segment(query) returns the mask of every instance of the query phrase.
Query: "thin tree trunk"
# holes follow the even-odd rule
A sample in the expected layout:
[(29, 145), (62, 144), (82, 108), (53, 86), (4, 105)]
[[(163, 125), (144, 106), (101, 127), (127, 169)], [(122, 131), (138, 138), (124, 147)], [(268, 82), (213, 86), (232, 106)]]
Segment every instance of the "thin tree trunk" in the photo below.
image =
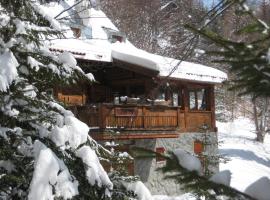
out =
[(265, 130), (265, 121), (264, 117), (266, 117), (266, 112), (268, 105), (267, 101), (266, 100), (263, 104), (264, 109), (263, 107), (261, 114), (260, 112), (260, 117), (258, 116), (258, 112), (256, 104), (256, 99), (254, 99), (252, 100), (253, 106), (253, 114), (255, 126), (256, 136), (256, 141), (263, 143), (264, 142)]

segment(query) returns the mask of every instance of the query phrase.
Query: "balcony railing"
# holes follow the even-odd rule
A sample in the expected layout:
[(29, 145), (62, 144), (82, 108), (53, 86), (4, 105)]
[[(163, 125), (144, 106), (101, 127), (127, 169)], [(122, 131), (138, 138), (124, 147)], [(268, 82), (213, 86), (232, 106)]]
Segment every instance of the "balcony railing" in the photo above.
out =
[(211, 128), (212, 115), (212, 111), (193, 111), (185, 112), (178, 107), (165, 106), (135, 105), (129, 105), (125, 104), (121, 105), (107, 104), (100, 104), (96, 105), (92, 105), (74, 106), (70, 107), (73, 112), (78, 118), (87, 124), (92, 128), (101, 130), (108, 129), (135, 130), (172, 130), (193, 131), (198, 130), (199, 125), (208, 124)]

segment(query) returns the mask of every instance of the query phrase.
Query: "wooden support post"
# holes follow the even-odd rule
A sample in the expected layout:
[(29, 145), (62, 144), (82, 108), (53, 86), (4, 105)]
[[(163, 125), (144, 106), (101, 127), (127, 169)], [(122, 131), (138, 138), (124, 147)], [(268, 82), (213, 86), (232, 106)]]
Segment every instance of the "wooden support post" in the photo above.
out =
[(214, 90), (214, 86), (211, 86), (209, 90), (210, 90), (209, 93), (210, 102), (211, 116), (211, 130), (216, 131), (216, 125), (215, 110), (215, 101)]
[(181, 128), (181, 123), (180, 118), (181, 120), (180, 115), (180, 107), (177, 107), (177, 128), (181, 129), (182, 127)]
[(184, 131), (186, 131), (188, 127), (186, 126), (188, 126), (187, 121), (187, 117), (189, 109), (189, 99), (188, 88), (185, 86), (183, 89), (183, 97), (184, 113), (184, 122), (185, 120), (184, 125), (185, 123)]
[(146, 128), (146, 120), (145, 122), (146, 118), (145, 116), (146, 112), (146, 108), (144, 105), (142, 108), (142, 128)]
[(106, 128), (106, 109), (104, 105), (103, 104), (99, 104), (99, 127), (102, 131), (103, 130)]

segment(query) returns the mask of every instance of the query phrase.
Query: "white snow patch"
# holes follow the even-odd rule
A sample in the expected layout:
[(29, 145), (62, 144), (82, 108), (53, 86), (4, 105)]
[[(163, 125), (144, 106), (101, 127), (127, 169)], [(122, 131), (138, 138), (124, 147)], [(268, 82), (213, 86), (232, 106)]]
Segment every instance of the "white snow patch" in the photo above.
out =
[(18, 75), (17, 72), (17, 68), (19, 65), (16, 59), (11, 51), (7, 50), (2, 54), (0, 56), (0, 91), (6, 91), (9, 87), (10, 84), (15, 80)]
[(27, 62), (30, 66), (31, 68), (36, 70), (37, 71), (38, 71), (40, 66), (45, 66), (43, 64), (37, 61), (37, 60), (30, 56), (27, 57)]
[(199, 64), (184, 61), (180, 62), (179, 60), (174, 59), (153, 54), (147, 52), (142, 50), (138, 49), (131, 44), (127, 41), (126, 43), (119, 43), (119, 42), (112, 44), (112, 58), (115, 59), (137, 65), (157, 71), (159, 71), (159, 76), (164, 77), (170, 75), (170, 78), (190, 80), (213, 83), (221, 83), (227, 79), (227, 74), (217, 69)]
[[(34, 145), (35, 163), (35, 167), (33, 177), (30, 186), (30, 191), (28, 197), (29, 200), (37, 200), (35, 199), (44, 200), (52, 200), (56, 197), (62, 197), (65, 199), (69, 199), (78, 194), (78, 182), (72, 178), (67, 168), (62, 161), (60, 161), (54, 153), (42, 143), (39, 141), (35, 141)], [(56, 194), (53, 194), (53, 185), (55, 190)]]
[(263, 177), (259, 179), (246, 188), (245, 193), (246, 193), (252, 197), (259, 200), (269, 200), (270, 198), (270, 179), (266, 177)]
[(139, 200), (153, 200), (153, 198), (150, 192), (146, 186), (140, 181), (135, 181), (137, 182), (123, 182), (123, 186), (129, 191), (132, 191), (137, 195), (138, 199)]
[(84, 164), (85, 164), (86, 174), (88, 181), (91, 185), (95, 185), (96, 183), (100, 188), (102, 185), (107, 187), (108, 189), (112, 189), (113, 187), (113, 185), (109, 178), (107, 174), (101, 165), (97, 156), (94, 150), (93, 150), (88, 146), (84, 146), (79, 149), (78, 149), (76, 153), (77, 157), (81, 158)]
[(89, 130), (89, 127), (84, 123), (79, 120), (73, 116), (69, 115), (64, 117), (64, 124), (58, 120), (59, 124), (52, 129), (51, 138), (54, 143), (64, 149), (67, 148), (71, 147), (71, 148), (75, 149), (80, 145), (86, 142)]
[(69, 67), (74, 68), (77, 64), (77, 62), (73, 55), (69, 52), (64, 52), (58, 56), (59, 58), (59, 62), (64, 64)]
[(217, 122), (217, 126), (219, 131), (218, 135), (220, 143), (219, 148), (219, 153), (225, 156), (230, 159), (227, 163), (220, 163), (220, 170), (230, 170), (232, 174), (231, 179), (231, 187), (232, 187), (242, 192), (244, 192), (247, 187), (254, 182), (264, 176), (270, 178), (270, 134), (266, 135), (264, 144), (255, 141), (256, 136), (254, 131), (255, 129), (254, 124), (251, 120), (244, 118), (238, 118), (233, 122), (229, 122), (225, 123)]
[(228, 186), (230, 186), (231, 178), (231, 172), (229, 170), (225, 170), (220, 172), (219, 172), (213, 175), (209, 180), (216, 183), (221, 184)]
[(145, 51), (138, 49), (129, 43), (123, 43), (117, 42), (113, 44), (112, 45), (112, 58), (117, 60), (124, 61), (128, 62), (129, 63), (145, 67), (146, 68), (147, 68), (158, 71), (158, 67), (156, 62), (148, 58), (150, 54)]
[(192, 155), (188, 152), (182, 149), (177, 149), (172, 152), (177, 156), (179, 164), (186, 169), (190, 171), (197, 171), (200, 175), (202, 172), (202, 168), (200, 160), (196, 157)]
[(91, 81), (95, 81), (94, 75), (92, 73), (88, 73), (84, 75)]
[(61, 31), (62, 27), (61, 29), (61, 24), (55, 19), (54, 18), (51, 14), (52, 14), (50, 9), (49, 13), (48, 10), (44, 9), (44, 7), (38, 4), (34, 4), (34, 3), (32, 4), (34, 9), (47, 20), (48, 20), (53, 28), (58, 31)]

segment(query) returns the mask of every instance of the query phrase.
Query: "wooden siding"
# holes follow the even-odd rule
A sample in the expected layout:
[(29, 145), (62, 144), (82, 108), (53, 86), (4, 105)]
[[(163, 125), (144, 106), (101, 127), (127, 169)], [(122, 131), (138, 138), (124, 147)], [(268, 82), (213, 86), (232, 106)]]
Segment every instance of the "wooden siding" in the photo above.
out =
[(65, 104), (66, 105), (84, 105), (86, 102), (86, 95), (82, 94), (83, 95), (65, 95), (61, 93), (58, 93), (58, 100), (59, 100)]

